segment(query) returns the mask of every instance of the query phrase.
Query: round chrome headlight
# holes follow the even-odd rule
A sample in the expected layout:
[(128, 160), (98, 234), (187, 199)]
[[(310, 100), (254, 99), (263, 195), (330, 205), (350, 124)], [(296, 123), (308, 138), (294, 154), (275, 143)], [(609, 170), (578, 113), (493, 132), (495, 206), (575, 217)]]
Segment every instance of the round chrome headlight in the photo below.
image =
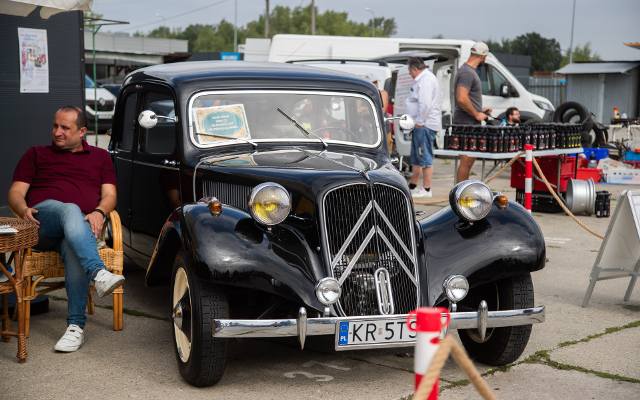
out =
[(452, 208), (458, 216), (469, 221), (477, 221), (482, 219), (487, 216), (491, 209), (493, 200), (493, 193), (485, 184), (479, 181), (467, 180), (456, 185), (450, 193), (450, 203)]
[(325, 277), (318, 282), (315, 289), (316, 295), (318, 299), (322, 304), (326, 305), (330, 305), (336, 303), (340, 297), (341, 293), (341, 288), (338, 281), (334, 278), (329, 277)]
[(445, 279), (443, 284), (443, 288), (446, 296), (451, 302), (456, 303), (464, 299), (469, 291), (469, 285), (467, 280), (464, 276), (460, 275), (452, 275)]
[(267, 182), (257, 186), (252, 190), (249, 201), (249, 210), (254, 219), (260, 223), (266, 225), (275, 225), (280, 223), (285, 220), (289, 213), (291, 208), (291, 203), (289, 194), (285, 188), (277, 183)]

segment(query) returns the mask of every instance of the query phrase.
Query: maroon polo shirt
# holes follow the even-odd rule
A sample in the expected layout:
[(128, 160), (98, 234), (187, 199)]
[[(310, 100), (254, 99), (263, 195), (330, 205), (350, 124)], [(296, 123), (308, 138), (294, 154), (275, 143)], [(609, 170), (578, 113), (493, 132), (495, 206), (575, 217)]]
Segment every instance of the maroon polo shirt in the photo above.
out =
[(107, 151), (90, 145), (83, 141), (83, 150), (76, 152), (60, 149), (53, 145), (32, 147), (22, 156), (14, 171), (13, 180), (30, 184), (26, 199), (27, 204), (30, 208), (45, 200), (52, 199), (67, 203), (74, 203), (79, 206), (83, 213), (87, 214), (97, 207), (101, 198), (101, 184), (116, 184), (116, 179), (111, 158)]

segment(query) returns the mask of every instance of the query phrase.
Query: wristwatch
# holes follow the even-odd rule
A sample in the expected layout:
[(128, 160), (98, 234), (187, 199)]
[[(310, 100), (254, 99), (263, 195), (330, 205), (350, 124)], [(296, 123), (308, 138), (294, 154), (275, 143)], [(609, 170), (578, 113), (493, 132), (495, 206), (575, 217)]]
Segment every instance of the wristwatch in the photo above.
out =
[(100, 213), (103, 217), (103, 219), (107, 219), (105, 218), (107, 217), (105, 212), (98, 208), (96, 208), (91, 212), (96, 212)]

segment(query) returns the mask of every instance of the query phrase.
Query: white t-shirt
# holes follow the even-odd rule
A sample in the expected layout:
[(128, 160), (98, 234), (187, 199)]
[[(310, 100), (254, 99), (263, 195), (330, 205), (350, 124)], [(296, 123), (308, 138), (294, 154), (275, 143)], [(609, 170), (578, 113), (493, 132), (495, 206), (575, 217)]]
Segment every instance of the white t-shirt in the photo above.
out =
[(438, 82), (436, 76), (426, 67), (415, 79), (409, 95), (406, 101), (407, 112), (414, 120), (417, 125), (421, 125), (437, 132), (442, 129), (441, 100), (441, 95)]

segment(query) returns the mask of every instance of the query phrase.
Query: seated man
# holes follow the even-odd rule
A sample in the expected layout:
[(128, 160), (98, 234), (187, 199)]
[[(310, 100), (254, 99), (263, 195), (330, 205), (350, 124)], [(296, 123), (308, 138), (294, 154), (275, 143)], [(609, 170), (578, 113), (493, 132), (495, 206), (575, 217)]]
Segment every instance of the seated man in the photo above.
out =
[(518, 108), (516, 107), (510, 107), (506, 109), (505, 113), (505, 117), (501, 120), (500, 125), (501, 126), (518, 126), (520, 123), (520, 113)]
[(97, 293), (101, 298), (123, 284), (124, 277), (107, 272), (97, 250), (96, 239), (101, 233), (107, 214), (114, 209), (116, 202), (116, 180), (111, 159), (107, 151), (88, 145), (84, 138), (86, 131), (86, 119), (82, 110), (78, 107), (64, 106), (55, 113), (52, 130), (52, 144), (48, 146), (33, 146), (23, 155), (15, 169), (8, 197), (9, 206), (16, 215), (23, 219), (31, 221), (39, 226), (39, 237), (38, 250), (59, 250), (65, 266), (65, 281), (68, 300), (67, 330), (53, 348), (58, 351), (69, 352), (77, 350), (84, 340), (85, 311), (90, 281), (94, 281)]

